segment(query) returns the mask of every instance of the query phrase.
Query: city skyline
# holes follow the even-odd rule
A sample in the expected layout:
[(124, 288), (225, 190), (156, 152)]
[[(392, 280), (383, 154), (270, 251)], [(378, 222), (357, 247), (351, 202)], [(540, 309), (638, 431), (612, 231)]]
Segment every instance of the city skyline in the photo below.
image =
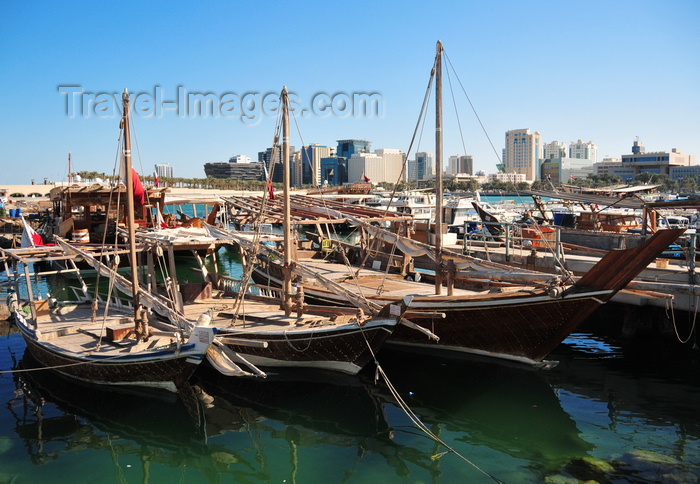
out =
[[(699, 3), (691, 0), (666, 2), (594, 1), (582, 6), (551, 1), (527, 4), (503, 0), (493, 4), (465, 3), (437, 7), (415, 2), (355, 4), (349, 17), (347, 7), (309, 1), (266, 8), (257, 4), (214, 2), (192, 8), (162, 3), (122, 2), (118, 12), (107, 5), (76, 2), (4, 2), (0, 7), (1, 72), (0, 185), (28, 183), (30, 179), (66, 180), (68, 152), (75, 171), (113, 172), (120, 115), (114, 97), (127, 88), (135, 97), (135, 166), (147, 175), (155, 164), (170, 164), (178, 177), (205, 178), (203, 164), (242, 154), (256, 160), (256, 153), (272, 144), (274, 131), (274, 98), (285, 84), (295, 96), (298, 115), (292, 125), (292, 143), (299, 147), (314, 142), (331, 147), (340, 138), (372, 140), (374, 147), (401, 150), (414, 160), (417, 152), (434, 152), (432, 104), (409, 152), (438, 39), (443, 42), (447, 56), (443, 65), (455, 69), (444, 77), (444, 165), (450, 156), (472, 155), (475, 171), (495, 172), (504, 146), (503, 132), (528, 126), (547, 140), (594, 140), (600, 159), (624, 155), (638, 136), (650, 151), (678, 150), (700, 156), (700, 94), (695, 86), (700, 75)], [(343, 101), (368, 108), (366, 116), (343, 112)], [(585, 75), (573, 67), (574, 61), (586, 62)], [(459, 120), (455, 115), (450, 93), (455, 92)], [(179, 101), (192, 94), (193, 104), (186, 107)], [(327, 28), (333, 22), (345, 25), (342, 30)], [(547, 67), (551, 59), (560, 60), (556, 69)], [(217, 115), (204, 115), (215, 104)], [(119, 25), (107, 20), (121, 14)]]

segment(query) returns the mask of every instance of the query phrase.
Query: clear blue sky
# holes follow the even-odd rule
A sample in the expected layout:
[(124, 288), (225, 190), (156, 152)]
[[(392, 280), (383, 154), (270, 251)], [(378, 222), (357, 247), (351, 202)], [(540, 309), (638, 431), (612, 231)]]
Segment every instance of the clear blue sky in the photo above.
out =
[[(438, 38), (441, 42), (499, 155), (506, 130), (525, 128), (541, 132), (544, 141), (594, 141), (600, 158), (629, 153), (637, 136), (649, 152), (679, 148), (700, 158), (700, 7), (698, 0), (563, 2), (559, 1), (351, 2), (94, 2), (33, 2), (5, 0), (0, 7), (0, 186), (66, 178), (68, 151), (72, 152), (73, 169), (112, 173), (117, 148), (118, 116), (92, 109), (69, 118), (67, 109), (81, 109), (58, 86), (72, 86), (89, 93), (119, 93), (124, 89), (153, 96), (158, 85), (163, 101), (176, 101), (178, 88), (216, 95), (279, 92), (285, 84), (307, 108), (314, 94), (379, 93), (383, 100), (383, 116), (306, 116), (298, 120), (300, 136), (293, 126), (292, 143), (335, 146), (338, 139), (357, 138), (370, 140), (373, 148), (396, 148), (407, 152), (422, 101)], [(155, 163), (170, 163), (179, 177), (204, 177), (203, 165), (243, 153), (253, 158), (272, 143), (275, 118), (260, 114), (256, 123), (244, 123), (239, 116), (181, 116), (173, 109), (154, 109), (145, 95), (144, 112), (153, 114), (134, 118), (142, 172), (150, 174)], [(494, 172), (498, 159), (461, 92), (456, 99), (467, 154), (474, 155), (476, 169)], [(464, 151), (445, 77), (445, 158)], [(431, 117), (417, 151), (434, 151)]]

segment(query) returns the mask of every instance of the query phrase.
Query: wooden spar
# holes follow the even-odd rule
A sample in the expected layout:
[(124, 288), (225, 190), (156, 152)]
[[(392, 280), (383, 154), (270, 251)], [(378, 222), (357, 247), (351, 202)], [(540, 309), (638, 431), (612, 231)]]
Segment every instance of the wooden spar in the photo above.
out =
[(281, 93), (282, 115), (282, 156), (283, 178), (284, 185), (283, 194), (284, 222), (283, 220), (284, 244), (284, 266), (283, 297), (282, 303), (286, 316), (290, 316), (292, 303), (291, 298), (291, 291), (292, 287), (291, 280), (292, 247), (291, 226), (290, 177), (289, 163), (290, 149), (289, 143), (290, 139), (289, 125), (288, 93), (285, 85)]
[[(124, 139), (123, 140), (123, 159), (124, 173), (126, 180), (127, 222), (127, 228), (128, 232), (133, 305), (134, 311), (134, 319), (137, 325), (140, 318), (140, 311), (139, 294), (140, 288), (138, 280), (137, 259), (135, 240), (134, 200), (131, 151), (130, 134), (130, 103), (128, 90), (125, 89), (122, 96), (123, 108), (122, 126)], [(142, 337), (146, 338), (148, 334), (141, 334)]]
[(436, 157), (435, 161), (436, 167), (436, 205), (435, 228), (435, 291), (436, 295), (441, 295), (442, 291), (442, 232), (443, 210), (442, 205), (443, 191), (442, 170), (443, 172), (442, 153), (442, 68), (441, 60), (443, 47), (441, 41), (438, 40), (435, 64), (435, 79), (436, 87), (435, 96), (436, 114), (435, 123)]

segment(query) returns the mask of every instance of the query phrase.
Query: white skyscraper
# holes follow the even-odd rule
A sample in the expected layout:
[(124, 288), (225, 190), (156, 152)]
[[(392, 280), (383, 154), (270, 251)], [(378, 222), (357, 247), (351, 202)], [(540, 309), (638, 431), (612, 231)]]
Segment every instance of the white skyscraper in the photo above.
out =
[(597, 163), (597, 148), (595, 144), (591, 141), (584, 143), (580, 139), (575, 143), (571, 142), (569, 146), (569, 158), (576, 159), (587, 159), (592, 161), (592, 163)]
[(398, 149), (377, 149), (374, 153), (382, 157), (384, 165), (383, 181), (396, 184), (405, 180), (406, 175), (404, 172), (402, 179), (400, 179), (404, 160), (404, 153)]
[(155, 174), (160, 178), (174, 178), (174, 172), (173, 167), (168, 164), (155, 164)]
[(554, 141), (549, 143), (545, 143), (543, 146), (543, 159), (555, 159), (564, 158), (568, 157), (568, 153), (567, 144), (563, 142)]

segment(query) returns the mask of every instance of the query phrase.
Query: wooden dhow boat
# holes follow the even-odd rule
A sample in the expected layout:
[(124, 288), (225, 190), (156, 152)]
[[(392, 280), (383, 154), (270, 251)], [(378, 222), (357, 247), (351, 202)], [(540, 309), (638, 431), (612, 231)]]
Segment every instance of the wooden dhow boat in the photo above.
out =
[[(29, 247), (3, 251), (7, 272), (13, 275), (14, 289), (11, 300), (14, 319), (33, 357), (42, 365), (71, 378), (100, 385), (120, 385), (152, 387), (174, 391), (183, 386), (204, 358), (214, 340), (215, 328), (207, 326), (188, 327), (188, 338), (184, 333), (149, 331), (146, 318), (147, 293), (141, 290), (137, 279), (136, 256), (134, 229), (132, 177), (127, 176), (127, 198), (132, 284), (129, 305), (114, 304), (110, 299), (93, 298), (90, 304), (72, 301), (59, 302), (53, 298), (41, 299), (36, 294), (32, 282), (37, 273), (30, 272), (34, 264), (51, 249), (44, 247)], [(131, 162), (129, 116), (130, 110), (129, 96), (126, 89), (123, 95), (123, 116), (121, 121), (124, 173), (131, 174)], [(87, 288), (83, 285), (87, 297)]]
[[(400, 236), (401, 228), (390, 232), (357, 220), (355, 224), (375, 236), (376, 254), (402, 254), (404, 261), (424, 255), (434, 261), (434, 290), (427, 284), (407, 279), (405, 272), (390, 276), (388, 267), (384, 270), (364, 268), (365, 256), (359, 269), (332, 262), (318, 256), (298, 259), (298, 282), (307, 297), (328, 304), (348, 304), (347, 293), (359, 294), (375, 304), (382, 304), (404, 295), (413, 295), (410, 311), (407, 315), (413, 322), (437, 336), (436, 340), (402, 326), (397, 328), (387, 343), (439, 350), (448, 350), (501, 358), (539, 366), (548, 364), (545, 357), (591, 314), (623, 288), (670, 244), (682, 234), (684, 230), (669, 230), (655, 234), (639, 247), (627, 250), (613, 250), (578, 281), (567, 274), (560, 276), (521, 270), (445, 251), (441, 242), (441, 230), (436, 230), (434, 247)], [(254, 273), (260, 284), (282, 285), (282, 269), (278, 255), (268, 247)], [(441, 59), (443, 50), (439, 41), (432, 74), (436, 84), (436, 166), (442, 166)], [(345, 293), (330, 289), (323, 283), (299, 270), (303, 265), (344, 288)], [(436, 227), (442, 227), (442, 170), (437, 170), (437, 196)], [(343, 251), (339, 244), (333, 244), (337, 251)], [(441, 294), (446, 284), (447, 295)], [(409, 232), (404, 225), (403, 233)]]
[[(204, 284), (190, 284), (185, 295), (182, 290), (174, 295), (172, 309), (189, 321), (206, 321), (217, 328), (216, 347), (227, 351), (209, 352), (209, 361), (223, 373), (227, 374), (229, 356), (236, 363), (243, 363), (260, 377), (292, 368), (313, 368), (355, 374), (371, 361), (398, 324), (411, 301), (411, 297), (400, 297), (378, 308), (371, 309), (315, 307), (304, 301), (303, 289), (292, 285), (292, 273), (283, 269), (282, 290), (252, 284), (248, 275), (239, 280), (217, 274), (207, 274)], [(286, 268), (293, 264), (289, 192), (289, 128), (288, 97), (286, 87), (281, 94), (282, 153), (285, 188), (282, 195), (284, 208), (284, 224), (283, 236), (287, 250), (281, 256)], [(166, 229), (136, 235), (143, 241), (160, 243), (164, 252), (172, 253), (175, 247), (183, 247), (184, 243), (178, 238), (178, 232)], [(204, 239), (215, 245), (228, 245), (235, 241), (230, 232), (206, 224), (207, 235)], [(250, 243), (247, 261), (255, 261), (265, 235), (259, 232), (255, 234), (236, 235)]]

